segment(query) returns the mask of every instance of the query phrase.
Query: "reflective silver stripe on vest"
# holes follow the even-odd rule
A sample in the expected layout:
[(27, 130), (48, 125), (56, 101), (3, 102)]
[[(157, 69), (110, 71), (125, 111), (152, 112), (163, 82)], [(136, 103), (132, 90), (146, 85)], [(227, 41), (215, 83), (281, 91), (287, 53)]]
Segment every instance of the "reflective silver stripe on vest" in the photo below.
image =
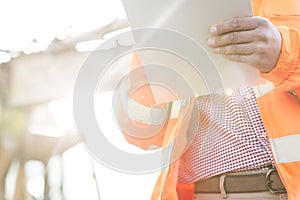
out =
[(181, 110), (182, 106), (185, 106), (189, 100), (178, 101), (174, 101), (171, 103), (167, 103), (165, 106), (161, 107), (148, 107), (135, 101), (131, 99), (128, 104), (128, 112), (130, 119), (141, 122), (147, 124), (160, 125), (164, 123), (167, 119), (174, 119), (178, 118), (180, 110)]
[(272, 83), (268, 81), (265, 82), (267, 83), (256, 85), (257, 86), (253, 86), (253, 88), (256, 98), (258, 98), (265, 95), (265, 94), (274, 89), (274, 87), (273, 83)]
[(280, 138), (276, 138), (270, 139), (270, 142), (275, 161), (277, 164), (284, 163), (300, 161), (300, 134), (295, 134), (293, 135), (285, 136)]
[(164, 123), (164, 122), (168, 116), (170, 104), (167, 104), (163, 107), (148, 107), (135, 101), (131, 99), (128, 104), (128, 112), (130, 119), (141, 122), (147, 124), (159, 125)]

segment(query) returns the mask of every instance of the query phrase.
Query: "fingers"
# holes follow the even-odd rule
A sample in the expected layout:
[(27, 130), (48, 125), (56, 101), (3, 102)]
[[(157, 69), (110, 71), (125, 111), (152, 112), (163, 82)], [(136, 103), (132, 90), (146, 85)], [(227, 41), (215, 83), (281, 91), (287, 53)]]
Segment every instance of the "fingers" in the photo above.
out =
[(240, 55), (250, 55), (254, 53), (255, 53), (255, 48), (253, 48), (251, 43), (246, 43), (248, 44), (237, 44), (229, 45), (213, 48), (212, 50), (214, 53), (226, 55), (235, 55), (233, 54)]
[(265, 19), (260, 17), (241, 17), (239, 18), (235, 18), (226, 20), (218, 23), (214, 25), (210, 28), (210, 32), (213, 34), (222, 34), (231, 32), (236, 31), (243, 31), (252, 30), (260, 26), (265, 23)]
[(220, 35), (216, 35), (210, 38), (209, 38), (207, 42), (210, 47), (217, 47), (226, 45), (231, 44), (245, 43), (249, 43), (253, 41), (255, 39), (254, 34), (255, 36), (255, 31), (253, 30), (249, 30), (251, 31), (246, 31), (232, 32)]
[(236, 62), (247, 64), (251, 66), (254, 65), (258, 65), (260, 57), (258, 56), (260, 55), (258, 55), (254, 53), (255, 54), (247, 55), (235, 55), (237, 54), (231, 55), (223, 55), (224, 58), (228, 60), (230, 60)]
[(229, 60), (242, 63), (249, 63), (251, 61), (252, 57), (247, 55), (223, 55), (223, 57)]

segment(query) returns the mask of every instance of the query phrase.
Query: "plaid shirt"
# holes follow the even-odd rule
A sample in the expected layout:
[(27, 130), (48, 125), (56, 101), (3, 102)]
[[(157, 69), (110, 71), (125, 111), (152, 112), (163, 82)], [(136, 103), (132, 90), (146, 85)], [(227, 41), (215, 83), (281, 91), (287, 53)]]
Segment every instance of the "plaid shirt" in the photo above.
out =
[(228, 172), (240, 171), (244, 171), (263, 168), (268, 165), (273, 164), (273, 160), (267, 138), (267, 134), (260, 117), (255, 95), (252, 88), (244, 88), (225, 95), (219, 95), (200, 97), (197, 101), (199, 108), (199, 125), (193, 141), (181, 158), (181, 162), (179, 172), (179, 182), (186, 183), (191, 183), (205, 179), (217, 175)]

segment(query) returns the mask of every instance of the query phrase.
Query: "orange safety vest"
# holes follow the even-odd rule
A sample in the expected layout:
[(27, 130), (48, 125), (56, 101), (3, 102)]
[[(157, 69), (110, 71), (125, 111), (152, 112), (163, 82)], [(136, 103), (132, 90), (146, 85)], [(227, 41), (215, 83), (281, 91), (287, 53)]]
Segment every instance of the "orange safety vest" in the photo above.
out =
[(300, 93), (300, 38), (299, 32), (300, 28), (300, 1), (294, 0), (265, 0), (261, 2), (260, 8), (258, 11), (260, 15), (269, 19), (273, 24), (277, 26), (282, 36), (282, 51), (276, 67), (269, 74), (262, 74), (265, 78), (271, 81), (276, 86), (273, 90), (258, 99), (258, 104), (263, 122), (268, 132), (268, 136), (276, 167), (288, 193), (289, 200), (300, 200), (300, 141), (300, 105), (299, 101)]
[[(300, 27), (300, 0), (252, 0), (253, 14), (265, 17), (278, 27), (282, 37), (282, 51), (276, 67), (270, 73), (262, 73), (262, 76), (274, 84), (274, 89), (273, 89), (257, 99), (258, 104), (263, 122), (268, 132), (268, 136), (276, 167), (288, 193), (289, 200), (300, 200), (300, 99), (300, 37), (299, 33)], [(168, 169), (162, 171), (158, 179), (152, 195), (151, 200), (173, 200), (182, 199), (187, 200), (192, 199), (193, 191), (193, 185), (177, 184), (178, 170), (180, 159), (170, 165)], [(169, 144), (179, 128), (181, 132), (186, 132), (189, 121), (189, 119), (182, 120), (181, 111), (177, 116), (169, 119), (162, 130), (157, 134), (151, 138), (143, 139), (137, 138), (124, 134), (127, 141), (144, 149), (155, 147), (163, 147)], [(146, 84), (130, 95), (131, 99), (144, 106), (150, 107), (156, 104), (153, 95), (153, 88)], [(137, 54), (133, 54), (131, 66), (133, 68), (142, 66)], [(133, 119), (137, 125), (144, 126), (146, 123)], [(139, 78), (146, 78), (145, 74), (140, 74)], [(193, 108), (193, 100), (187, 106)], [(176, 150), (176, 147), (174, 147), (173, 154)], [(179, 138), (184, 140), (185, 137)], [(174, 97), (170, 96), (171, 100)]]

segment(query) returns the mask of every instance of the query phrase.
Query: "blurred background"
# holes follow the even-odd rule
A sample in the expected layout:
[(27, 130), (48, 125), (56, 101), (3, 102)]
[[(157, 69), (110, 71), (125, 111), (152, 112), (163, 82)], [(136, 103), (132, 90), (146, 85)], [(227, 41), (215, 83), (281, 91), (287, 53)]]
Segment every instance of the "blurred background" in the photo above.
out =
[[(80, 68), (90, 53), (102, 43), (116, 35), (129, 30), (128, 24), (121, 0), (0, 0), (0, 143), (0, 199), (13, 200), (49, 199), (54, 200), (90, 200), (149, 199), (157, 174), (132, 175), (115, 171), (95, 161), (80, 142), (73, 120), (72, 111), (72, 94), (75, 81)], [(128, 150), (143, 153), (142, 151), (126, 143), (112, 121), (108, 123), (110, 130), (117, 135), (114, 142), (119, 146)], [(106, 116), (112, 111), (108, 108), (99, 108), (96, 113), (100, 117)], [(109, 98), (109, 93), (100, 98)]]

